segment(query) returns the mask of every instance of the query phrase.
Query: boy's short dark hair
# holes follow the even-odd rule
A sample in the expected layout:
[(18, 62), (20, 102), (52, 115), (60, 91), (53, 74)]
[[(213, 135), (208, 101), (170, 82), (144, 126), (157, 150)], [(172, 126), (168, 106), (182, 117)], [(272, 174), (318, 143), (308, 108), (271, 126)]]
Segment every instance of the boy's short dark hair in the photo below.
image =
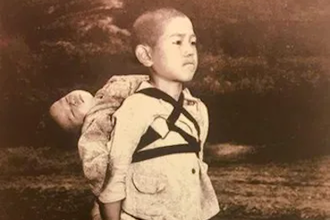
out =
[(146, 44), (150, 46), (154, 46), (158, 39), (161, 33), (161, 28), (163, 24), (167, 21), (172, 18), (179, 17), (188, 17), (184, 13), (173, 8), (158, 8), (160, 9), (150, 10), (145, 12), (138, 17), (135, 21), (133, 25), (132, 36), (132, 46), (135, 51), (136, 46), (140, 44)]

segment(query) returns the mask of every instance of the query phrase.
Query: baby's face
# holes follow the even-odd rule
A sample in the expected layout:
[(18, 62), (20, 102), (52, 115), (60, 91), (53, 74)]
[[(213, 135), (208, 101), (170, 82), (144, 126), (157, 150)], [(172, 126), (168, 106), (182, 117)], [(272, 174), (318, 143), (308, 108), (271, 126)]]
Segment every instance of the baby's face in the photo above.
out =
[(152, 48), (152, 67), (156, 73), (165, 78), (173, 81), (186, 82), (192, 79), (197, 68), (198, 62), (197, 52), (196, 45), (196, 36), (194, 32), (192, 22), (186, 17), (175, 17), (164, 23), (162, 29), (162, 33), (156, 43)]
[(50, 113), (53, 118), (64, 130), (69, 131), (78, 131), (81, 127), (83, 123), (85, 117), (87, 113), (94, 105), (94, 100), (93, 96), (89, 93), (85, 91), (79, 90), (74, 90), (53, 104), (50, 109)]

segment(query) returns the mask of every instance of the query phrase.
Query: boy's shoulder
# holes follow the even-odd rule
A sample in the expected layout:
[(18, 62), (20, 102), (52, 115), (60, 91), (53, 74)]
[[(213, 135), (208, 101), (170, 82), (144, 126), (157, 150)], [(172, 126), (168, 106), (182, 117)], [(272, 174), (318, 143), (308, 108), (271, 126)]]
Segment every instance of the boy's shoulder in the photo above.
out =
[(129, 103), (133, 103), (131, 104), (138, 103), (134, 99), (130, 102), (130, 96), (134, 95), (136, 90), (141, 83), (142, 82), (147, 80), (150, 78), (146, 75), (113, 75), (101, 89), (97, 91), (94, 97), (94, 102), (95, 104), (87, 114), (85, 120), (86, 122), (100, 121), (110, 116), (120, 108), (127, 99)]
[(134, 93), (138, 87), (141, 83), (141, 82), (149, 80), (149, 76), (145, 75), (140, 75), (134, 74), (132, 75), (116, 75), (112, 76), (102, 88), (95, 93), (95, 98), (103, 99), (107, 99), (109, 97), (117, 97), (126, 98)]
[[(149, 88), (147, 83), (143, 82), (141, 85), (135, 92), (125, 98), (124, 103), (128, 103), (131, 105), (133, 105), (141, 103), (153, 103), (158, 102), (162, 99), (157, 97), (158, 96), (147, 95), (142, 92), (139, 92), (146, 88), (148, 89)], [(184, 102), (188, 104), (189, 105), (196, 105), (204, 107), (202, 108), (207, 108), (204, 102), (199, 98), (193, 95), (192, 94), (188, 88), (186, 88), (181, 92), (183, 92), (184, 98)]]
[[(144, 88), (142, 83), (142, 89), (141, 88), (136, 91), (136, 92), (129, 96), (125, 99), (121, 108), (130, 109), (135, 109), (136, 111), (140, 110), (145, 112), (146, 113), (157, 114), (157, 112), (161, 107), (162, 109), (163, 104), (168, 102), (160, 98), (155, 97), (138, 92)], [(208, 110), (206, 105), (205, 104), (201, 99), (196, 97), (192, 95), (188, 89), (184, 89), (183, 91), (184, 99), (184, 105), (194, 108), (196, 111), (201, 113), (202, 114), (208, 114)]]
[(152, 107), (156, 107), (158, 102), (160, 101), (159, 99), (149, 96), (146, 95), (142, 93), (137, 92), (135, 93), (134, 93), (129, 96), (124, 100), (122, 105), (121, 108), (123, 107), (127, 108), (144, 109), (147, 113), (148, 109), (152, 109)]
[(202, 108), (207, 110), (207, 107), (203, 101), (199, 98), (193, 95), (188, 88), (186, 88), (183, 90), (184, 98), (185, 96), (185, 101), (187, 104), (188, 105), (194, 105), (192, 106), (196, 105), (198, 108)]

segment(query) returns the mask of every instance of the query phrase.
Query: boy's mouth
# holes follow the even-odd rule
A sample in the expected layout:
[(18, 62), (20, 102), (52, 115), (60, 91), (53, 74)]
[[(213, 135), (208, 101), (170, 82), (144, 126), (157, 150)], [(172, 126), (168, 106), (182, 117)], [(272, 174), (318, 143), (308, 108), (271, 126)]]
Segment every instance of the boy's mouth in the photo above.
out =
[(184, 61), (183, 66), (191, 66), (189, 65), (195, 66), (195, 63), (193, 62), (185, 62)]

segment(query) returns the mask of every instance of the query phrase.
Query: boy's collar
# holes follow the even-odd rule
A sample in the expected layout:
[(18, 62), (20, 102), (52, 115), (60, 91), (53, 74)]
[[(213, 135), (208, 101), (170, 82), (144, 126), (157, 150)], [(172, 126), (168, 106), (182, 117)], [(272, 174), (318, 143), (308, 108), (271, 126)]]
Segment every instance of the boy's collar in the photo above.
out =
[[(192, 95), (189, 89), (188, 88), (184, 88), (182, 92), (184, 96), (184, 100), (187, 101), (188, 105), (194, 104), (197, 103), (198, 99), (192, 96)], [(148, 88), (154, 88), (153, 84), (152, 86), (148, 81), (143, 81), (140, 85), (136, 91), (137, 91)]]

